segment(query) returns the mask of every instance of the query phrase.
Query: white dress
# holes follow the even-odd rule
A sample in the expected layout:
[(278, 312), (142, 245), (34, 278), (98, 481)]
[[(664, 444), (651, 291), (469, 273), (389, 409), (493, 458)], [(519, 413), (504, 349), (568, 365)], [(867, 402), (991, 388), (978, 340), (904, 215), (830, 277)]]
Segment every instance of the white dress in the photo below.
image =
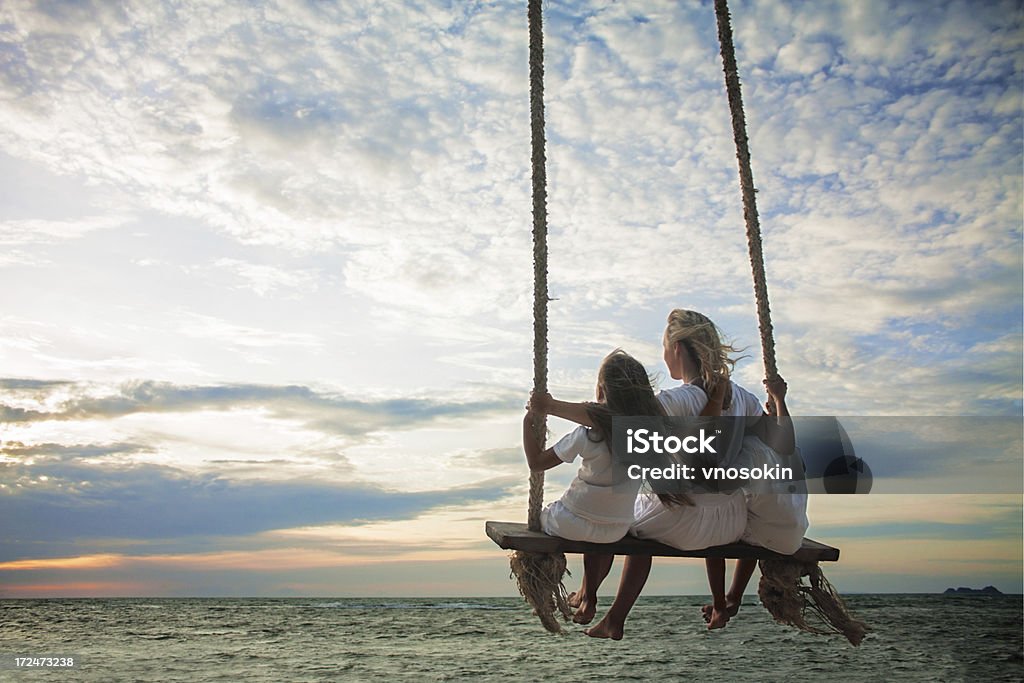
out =
[[(795, 493), (746, 493), (747, 519), (746, 528), (741, 538), (743, 542), (763, 547), (785, 555), (792, 554), (800, 548), (809, 523), (806, 512), (807, 502), (806, 488), (802, 485)], [(775, 451), (755, 436), (746, 436), (741, 454), (745, 461), (755, 465), (764, 463), (770, 466), (783, 463), (784, 459)]]
[[(737, 491), (729, 493), (690, 494), (695, 505), (664, 505), (655, 495), (644, 492), (637, 497), (634, 511), (635, 520), (630, 530), (636, 536), (655, 540), (680, 549), (693, 550), (740, 541), (790, 555), (799, 548), (808, 524), (806, 513), (807, 493), (780, 494)], [(659, 393), (658, 398), (669, 415), (682, 417), (699, 415), (708, 400), (704, 391), (693, 385), (686, 384)], [(731, 407), (722, 414), (726, 416), (761, 416), (763, 412), (757, 397), (733, 382)], [(772, 462), (781, 457), (756, 437), (745, 437), (740, 457), (747, 460), (759, 458)]]
[(620, 540), (629, 530), (634, 516), (634, 503), (642, 481), (628, 478), (623, 467), (614, 463), (606, 440), (594, 441), (589, 429), (581, 426), (560, 439), (553, 447), (555, 454), (564, 462), (572, 462), (578, 455), (582, 461), (577, 475), (559, 500), (548, 505), (541, 513), (542, 530), (547, 534), (573, 540), (608, 543)]
[[(739, 541), (747, 525), (747, 506), (746, 497), (742, 489), (727, 493), (690, 494), (693, 505), (664, 505), (655, 494), (644, 492), (637, 497), (634, 511), (635, 519), (630, 532), (640, 538), (652, 539), (683, 550), (694, 550)], [(658, 393), (658, 398), (668, 415), (682, 417), (699, 415), (707, 402), (707, 396), (701, 388), (691, 384), (685, 384)], [(757, 398), (733, 382), (731, 408), (722, 414), (730, 416), (758, 415), (762, 412)]]
[(631, 533), (639, 538), (652, 539), (683, 550), (697, 550), (713, 546), (736, 542), (740, 539), (747, 525), (747, 508), (746, 497), (742, 489), (729, 493), (688, 494), (694, 505), (664, 505), (655, 494), (645, 491), (640, 493), (636, 499), (635, 512), (636, 520), (631, 528)]

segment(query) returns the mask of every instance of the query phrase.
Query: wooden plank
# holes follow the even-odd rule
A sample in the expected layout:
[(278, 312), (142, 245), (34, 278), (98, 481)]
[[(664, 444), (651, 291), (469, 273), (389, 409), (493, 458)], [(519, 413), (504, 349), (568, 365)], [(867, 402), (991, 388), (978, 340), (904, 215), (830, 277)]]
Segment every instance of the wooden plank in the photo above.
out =
[[(742, 543), (738, 543), (691, 551), (685, 551), (649, 540), (642, 540), (629, 535), (614, 543), (602, 544), (564, 539), (528, 530), (527, 525), (523, 523), (488, 521), (485, 528), (488, 536), (501, 548), (541, 553), (579, 553), (594, 552), (621, 555), (649, 555), (669, 557), (686, 557), (703, 558), (707, 557), (777, 559), (787, 557), (766, 549)], [(801, 548), (791, 557), (803, 561), (838, 561), (840, 550), (805, 538)]]

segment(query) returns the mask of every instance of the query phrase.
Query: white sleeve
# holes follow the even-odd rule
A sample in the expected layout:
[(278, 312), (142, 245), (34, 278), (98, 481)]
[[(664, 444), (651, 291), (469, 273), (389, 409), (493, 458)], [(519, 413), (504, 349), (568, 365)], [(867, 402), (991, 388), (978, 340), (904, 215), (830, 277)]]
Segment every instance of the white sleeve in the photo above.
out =
[(753, 394), (749, 394), (749, 398), (751, 405), (749, 409), (748, 415), (759, 416), (764, 415), (764, 410), (762, 405), (759, 399)]
[(668, 415), (680, 417), (697, 416), (704, 408), (708, 400), (706, 394), (701, 388), (691, 384), (684, 384), (679, 386), (659, 392), (657, 398)]
[(734, 400), (740, 399), (741, 412), (735, 414), (750, 417), (755, 417), (763, 415), (764, 411), (759, 399), (754, 394), (733, 382), (734, 396)]
[(589, 429), (583, 426), (579, 426), (571, 432), (562, 437), (559, 441), (555, 443), (552, 447), (557, 457), (564, 462), (570, 463), (579, 455), (581, 455), (589, 439)]

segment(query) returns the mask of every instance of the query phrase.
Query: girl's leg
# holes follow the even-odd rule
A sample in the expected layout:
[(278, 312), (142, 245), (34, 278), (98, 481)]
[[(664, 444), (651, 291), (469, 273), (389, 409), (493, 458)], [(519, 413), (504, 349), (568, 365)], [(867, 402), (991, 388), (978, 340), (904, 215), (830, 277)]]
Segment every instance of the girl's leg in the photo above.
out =
[(729, 591), (726, 596), (726, 600), (729, 610), (730, 616), (735, 616), (742, 601), (742, 597), (753, 574), (757, 566), (757, 559), (745, 558), (737, 560), (732, 583)]
[[(725, 597), (727, 613), (731, 619), (737, 615), (743, 596), (757, 565), (757, 559), (746, 558), (737, 560), (731, 586)], [(713, 605), (707, 605), (702, 608), (704, 620), (709, 623), (713, 610)]]
[(567, 598), (567, 602), (570, 607), (574, 609), (579, 608), (586, 590), (586, 574), (584, 568), (584, 572), (580, 587), (575, 591), (568, 594)]
[(598, 624), (584, 632), (589, 636), (601, 638), (621, 639), (623, 635), (624, 623), (628, 614), (642, 590), (649, 575), (652, 563), (652, 557), (648, 555), (632, 555), (626, 557), (617, 593), (613, 603), (609, 610)]
[(712, 599), (712, 610), (708, 622), (707, 629), (715, 629), (724, 627), (727, 623), (729, 618), (725, 592), (725, 577), (726, 563), (724, 558), (705, 558), (706, 568)]
[(614, 555), (601, 553), (585, 553), (583, 558), (584, 568), (584, 574), (581, 588), (582, 594), (578, 607), (573, 616), (573, 621), (582, 624), (587, 624), (591, 622), (596, 614), (597, 600), (597, 592), (601, 584), (608, 574), (614, 561)]

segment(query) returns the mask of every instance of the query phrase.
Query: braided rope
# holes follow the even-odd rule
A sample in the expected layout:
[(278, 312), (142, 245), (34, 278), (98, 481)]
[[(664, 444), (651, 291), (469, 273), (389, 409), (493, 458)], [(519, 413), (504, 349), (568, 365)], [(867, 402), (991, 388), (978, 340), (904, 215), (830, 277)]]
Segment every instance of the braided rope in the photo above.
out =
[(735, 141), (749, 254), (751, 264), (766, 379), (772, 380), (778, 376), (762, 248), (762, 242), (755, 196), (756, 190), (754, 186), (738, 70), (735, 58), (730, 16), (726, 0), (715, 0), (715, 7), (724, 73)]
[[(760, 560), (759, 565), (762, 575), (758, 592), (762, 603), (777, 621), (813, 633), (823, 633), (831, 630), (843, 634), (854, 646), (859, 645), (869, 628), (850, 614), (841, 597), (824, 576), (817, 562), (804, 564), (790, 558), (778, 560)], [(749, 253), (753, 278), (766, 380), (778, 378), (759, 223), (738, 70), (735, 57), (730, 17), (726, 0), (714, 0), (715, 9), (728, 98), (736, 147)], [(805, 620), (809, 610), (822, 624)], [(802, 575), (810, 576), (810, 586), (804, 586), (801, 582)]]
[[(543, 41), (541, 0), (528, 0), (531, 139), (533, 218), (534, 300), (534, 392), (547, 392), (547, 270), (546, 181), (544, 143), (543, 78)], [(516, 550), (510, 556), (511, 575), (515, 577), (521, 594), (548, 631), (555, 633), (562, 632), (557, 616), (566, 622), (571, 616), (563, 579), (566, 573), (566, 561), (563, 553), (535, 553)], [(544, 473), (531, 471), (528, 510), (528, 528), (532, 531), (541, 532), (541, 508), (543, 501)], [(543, 447), (546, 418), (534, 423), (536, 441)]]
[[(544, 69), (542, 13), (541, 0), (528, 0), (531, 143), (533, 223), (534, 307), (534, 392), (538, 394), (547, 392), (547, 307), (548, 299), (547, 276), (547, 240), (546, 184), (543, 85)], [(528, 511), (528, 528), (533, 531), (541, 531), (540, 514), (543, 501), (544, 471), (531, 472)], [(536, 426), (538, 442), (543, 445), (545, 434), (545, 420), (540, 420)]]

